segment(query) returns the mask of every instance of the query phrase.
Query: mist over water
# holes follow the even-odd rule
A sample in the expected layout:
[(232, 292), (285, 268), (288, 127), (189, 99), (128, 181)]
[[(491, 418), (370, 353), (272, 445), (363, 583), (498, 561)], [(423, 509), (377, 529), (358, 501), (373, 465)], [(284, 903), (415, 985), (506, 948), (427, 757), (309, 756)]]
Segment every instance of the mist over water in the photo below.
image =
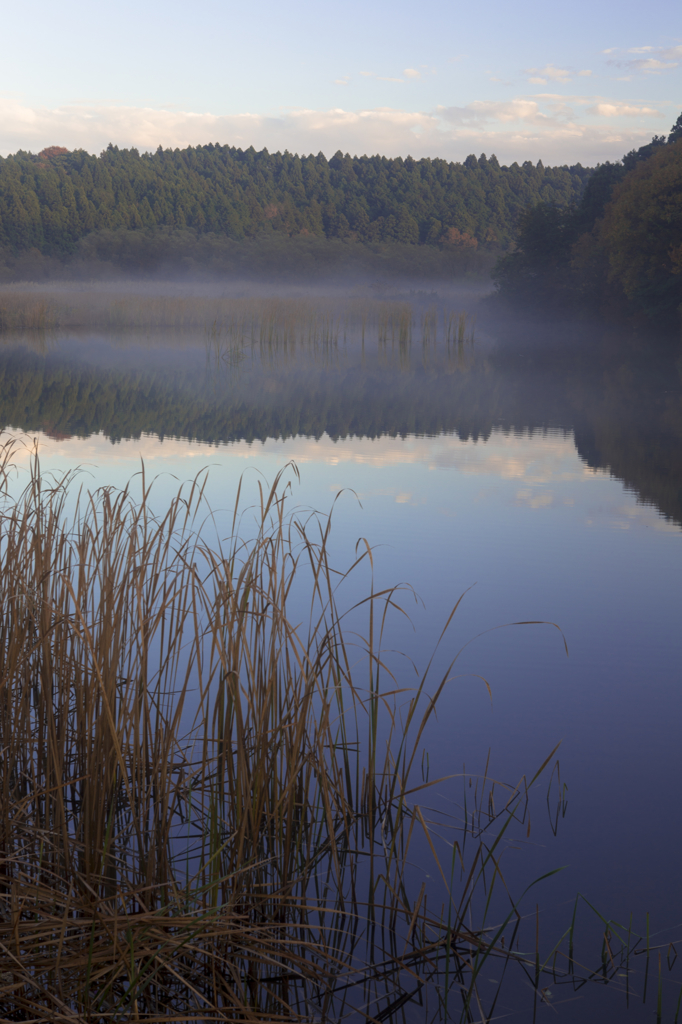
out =
[[(81, 466), (84, 486), (124, 485), (143, 461), (159, 507), (181, 481), (210, 466), (207, 493), (219, 530), (227, 531), (239, 477), (248, 469), (245, 487), (255, 500), (258, 473), (270, 482), (287, 461), (297, 463), (301, 483), (291, 474), (293, 503), (327, 512), (336, 498), (332, 546), (340, 567), (350, 562), (360, 536), (374, 546), (377, 585), (409, 582), (421, 601), (405, 600), (414, 629), (396, 617), (385, 643), (424, 665), (457, 598), (470, 587), (438, 658), (444, 664), (474, 636), (507, 623), (541, 621), (560, 625), (515, 626), (486, 633), (465, 649), (426, 742), (432, 776), (483, 772), (490, 750), (490, 775), (512, 781), (534, 772), (556, 744), (569, 801), (554, 837), (547, 815), (506, 862), (512, 890), (559, 866), (567, 869), (537, 888), (526, 910), (541, 907), (543, 934), (560, 933), (570, 922), (571, 900), (579, 890), (608, 918), (642, 920), (648, 910), (660, 943), (678, 939), (680, 817), (676, 810), (679, 748), (682, 579), (682, 399), (679, 350), (668, 344), (653, 351), (594, 325), (508, 324), (477, 304), (471, 288), (430, 294), (410, 287), (385, 293), (271, 288), (265, 296), (242, 284), (229, 288), (129, 287), (125, 301), (185, 300), (184, 323), (131, 331), (119, 306), (120, 327), (60, 326), (44, 331), (8, 331), (0, 342), (0, 427), (27, 445), (38, 438), (43, 471), (59, 473)], [(561, 1020), (621, 1020), (622, 1005), (591, 991), (559, 1011)], [(214, 321), (191, 324), (192, 301), (217, 302)], [(415, 680), (409, 661), (393, 663), (408, 686)], [(90, 291), (64, 288), (67, 302), (89, 300)], [(348, 586), (348, 604), (359, 595), (368, 578)], [(625, 1019), (648, 1020), (649, 1008), (638, 1006)], [(219, 302), (235, 300), (231, 320)], [(445, 786), (438, 800), (459, 797)], [(526, 1019), (513, 1000), (504, 1007)], [(108, 302), (105, 288), (91, 302)], [(492, 705), (480, 676), (491, 684)]]

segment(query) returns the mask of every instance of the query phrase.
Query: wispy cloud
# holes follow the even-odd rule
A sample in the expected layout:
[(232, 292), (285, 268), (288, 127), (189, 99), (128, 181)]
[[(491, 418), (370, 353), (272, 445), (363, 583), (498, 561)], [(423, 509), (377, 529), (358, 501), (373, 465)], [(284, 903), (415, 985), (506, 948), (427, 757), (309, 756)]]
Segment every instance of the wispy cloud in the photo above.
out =
[(662, 113), (654, 108), (646, 106), (630, 104), (623, 102), (599, 102), (587, 108), (586, 113), (599, 117), (625, 117), (640, 116), (663, 117)]
[(463, 107), (454, 106), (438, 108), (440, 116), (450, 123), (459, 125), (480, 124), (496, 122), (502, 123), (519, 122), (517, 121), (536, 123), (544, 118), (538, 104), (535, 100), (525, 99), (518, 99), (509, 101), (475, 101)]
[(573, 74), (567, 69), (558, 68), (551, 64), (547, 64), (544, 68), (529, 68), (525, 70), (525, 74), (529, 76), (529, 81), (534, 84), (545, 84), (549, 81), (569, 82)]
[(603, 53), (614, 54), (621, 52), (622, 56), (609, 58), (608, 63), (621, 68), (645, 74), (657, 74), (677, 68), (682, 62), (682, 45), (677, 45), (670, 47), (656, 47), (650, 46), (634, 47), (624, 51), (618, 51), (615, 47)]
[[(406, 81), (419, 81), (422, 77), (422, 72), (414, 68), (407, 68), (402, 71), (402, 76), (384, 76), (371, 72), (363, 71), (359, 74), (366, 78), (373, 78), (377, 81), (405, 84)], [(422, 65), (425, 69), (428, 66)]]

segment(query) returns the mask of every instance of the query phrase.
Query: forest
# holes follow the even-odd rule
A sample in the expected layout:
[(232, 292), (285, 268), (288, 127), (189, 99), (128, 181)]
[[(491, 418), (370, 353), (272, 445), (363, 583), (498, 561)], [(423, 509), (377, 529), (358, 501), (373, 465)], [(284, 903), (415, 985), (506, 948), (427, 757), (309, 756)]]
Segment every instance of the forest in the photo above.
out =
[(54, 276), (105, 277), (111, 274), (295, 276), (309, 280), (354, 275), (365, 280), (408, 278), (434, 281), (465, 276), (488, 280), (491, 271), (500, 303), (521, 307), (525, 313), (642, 317), (659, 325), (676, 325), (682, 292), (682, 114), (670, 132), (612, 162), (591, 169), (580, 166), (544, 167), (541, 162), (501, 166), (495, 156), (469, 156), (462, 164), (433, 159), (333, 156), (259, 152), (215, 144), (145, 153), (110, 146), (98, 156), (53, 145), (37, 154), (22, 151), (0, 160), (0, 280), (39, 280)]
[(544, 167), (541, 162), (501, 166), (495, 156), (470, 156), (461, 164), (438, 159), (354, 157), (338, 152), (328, 161), (323, 154), (305, 156), (212, 145), (146, 153), (109, 146), (99, 157), (53, 145), (36, 155), (24, 151), (0, 159), (0, 262), (42, 258), (150, 266), (171, 253), (177, 262), (185, 256), (200, 262), (235, 262), (235, 243), (245, 242), (247, 252), (275, 251), (275, 260), (282, 259), (281, 241), (289, 239), (318, 259), (321, 241), (359, 242), (366, 246), (429, 248), (433, 254), (475, 256), (476, 250), (503, 251), (513, 239), (520, 214), (530, 206), (545, 203), (566, 209), (579, 200), (591, 172), (582, 166)]
[(540, 313), (601, 314), (639, 318), (662, 325), (677, 326), (682, 298), (682, 113), (667, 136), (655, 136), (649, 144), (628, 153), (617, 163), (608, 162), (595, 168), (578, 203), (562, 207), (555, 203), (543, 201), (527, 208), (521, 216), (515, 247), (500, 259), (493, 271), (499, 298), (510, 304)]

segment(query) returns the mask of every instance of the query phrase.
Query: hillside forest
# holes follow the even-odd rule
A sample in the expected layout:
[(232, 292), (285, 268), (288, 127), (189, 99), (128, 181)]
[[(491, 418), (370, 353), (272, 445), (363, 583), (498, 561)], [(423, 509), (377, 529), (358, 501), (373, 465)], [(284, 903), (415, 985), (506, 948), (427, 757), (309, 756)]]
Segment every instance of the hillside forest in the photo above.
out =
[(305, 156), (212, 145), (144, 153), (110, 146), (98, 156), (53, 145), (36, 155), (22, 151), (0, 160), (0, 280), (37, 280), (53, 276), (101, 277), (110, 274), (199, 273), (320, 277), (351, 272), (369, 279), (386, 276), (441, 280), (466, 275), (484, 279), (492, 272), (499, 300), (528, 312), (639, 317), (661, 325), (676, 325), (682, 300), (682, 114), (667, 136), (656, 136), (647, 144), (593, 170), (579, 165), (545, 168), (541, 162), (502, 166), (494, 156), (470, 156), (461, 164), (438, 159), (334, 156)]
[(495, 156), (469, 156), (462, 164), (433, 159), (333, 156), (305, 156), (210, 145), (146, 153), (109, 146), (99, 157), (54, 146), (37, 153), (19, 152), (0, 160), (0, 265), (30, 269), (34, 278), (51, 261), (115, 264), (132, 269), (152, 269), (162, 261), (231, 264), (269, 258), (271, 265), (290, 257), (337, 260), (353, 241), (371, 253), (388, 255), (407, 272), (416, 264), (428, 275), (444, 265), (448, 271), (488, 265), (512, 243), (520, 215), (527, 208), (543, 202), (564, 210), (578, 201), (591, 172), (582, 166), (544, 167), (541, 162), (501, 166)]

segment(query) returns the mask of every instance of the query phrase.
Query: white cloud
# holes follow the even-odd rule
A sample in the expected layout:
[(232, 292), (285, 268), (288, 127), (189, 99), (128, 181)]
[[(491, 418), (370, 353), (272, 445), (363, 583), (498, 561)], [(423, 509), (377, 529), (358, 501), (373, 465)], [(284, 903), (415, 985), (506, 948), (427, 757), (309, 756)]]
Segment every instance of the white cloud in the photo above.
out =
[(532, 68), (526, 69), (526, 74), (536, 76), (529, 81), (543, 83), (548, 80), (564, 82), (570, 81), (571, 75), (570, 70), (558, 68), (551, 64), (547, 64), (544, 68)]
[(446, 120), (455, 124), (482, 124), (488, 122), (495, 122), (506, 123), (520, 121), (529, 121), (534, 123), (542, 118), (538, 104), (535, 100), (521, 99), (509, 101), (475, 101), (464, 107), (457, 107), (439, 108), (440, 115)]
[(587, 69), (578, 72), (578, 77), (591, 77), (593, 73), (591, 70)]
[(346, 86), (350, 83), (348, 79), (335, 79), (335, 84), (340, 85)]
[(471, 152), (495, 153), (502, 163), (542, 159), (545, 164), (581, 162), (585, 165), (616, 158), (648, 141), (658, 124), (647, 125), (645, 120), (659, 116), (652, 107), (630, 105), (645, 122), (635, 130), (616, 128), (609, 122), (631, 113), (608, 97), (562, 97), (557, 94), (543, 94), (501, 102), (477, 101), (461, 107), (443, 107), (430, 111), (411, 111), (385, 107), (356, 110), (338, 108), (325, 110), (295, 109), (268, 115), (256, 114), (222, 115), (144, 108), (85, 105), (54, 108), (32, 108), (13, 99), (0, 98), (0, 152), (7, 154), (20, 148), (37, 152), (51, 144), (98, 153), (110, 143), (147, 150), (218, 142), (239, 147), (310, 153), (324, 152), (329, 158), (338, 150), (355, 154), (413, 155), (462, 160)]
[(650, 107), (614, 102), (602, 102), (594, 105), (588, 108), (587, 112), (596, 116), (601, 117), (642, 116), (652, 116), (659, 117), (663, 116), (660, 111)]
[(404, 76), (410, 79), (417, 79), (421, 78), (421, 74), (418, 70), (411, 68), (406, 68), (403, 72)]
[(629, 62), (630, 66), (636, 66), (637, 69), (645, 73), (657, 73), (674, 68), (678, 66), (678, 62), (666, 62), (655, 59), (650, 59), (646, 60)]

